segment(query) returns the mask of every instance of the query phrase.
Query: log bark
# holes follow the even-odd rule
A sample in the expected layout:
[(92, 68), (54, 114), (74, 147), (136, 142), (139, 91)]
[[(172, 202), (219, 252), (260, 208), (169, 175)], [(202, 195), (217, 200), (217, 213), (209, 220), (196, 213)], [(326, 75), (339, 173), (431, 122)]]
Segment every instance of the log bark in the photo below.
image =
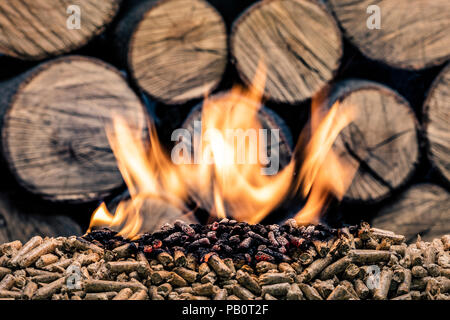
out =
[[(70, 2), (59, 0), (52, 1), (44, 0), (5, 0), (0, 2), (0, 52), (13, 57), (28, 60), (38, 60), (72, 51), (86, 44), (89, 40), (103, 32), (106, 27), (113, 19), (118, 11), (121, 0), (81, 0)], [(71, 29), (67, 27), (73, 12), (67, 12), (70, 5), (79, 5), (81, 23), (79, 29)]]
[(395, 233), (405, 235), (406, 239), (413, 242), (419, 233), (424, 241), (431, 241), (440, 237), (450, 232), (450, 194), (444, 189), (436, 185), (428, 184), (419, 184), (411, 187), (384, 206), (381, 209), (370, 225), (374, 227), (394, 231)]
[(115, 68), (97, 59), (77, 56), (68, 56), (42, 64), (27, 72), (0, 85), (1, 150), (4, 158), (20, 184), (30, 191), (52, 201), (66, 201), (87, 202), (101, 198), (123, 184), (122, 179), (106, 135), (106, 128), (112, 124), (112, 117), (117, 116), (124, 117), (133, 128), (144, 128), (146, 121), (144, 108), (135, 94), (128, 86), (123, 77)]
[[(366, 0), (357, 1), (351, 0), (327, 0), (344, 31), (345, 36), (369, 58), (383, 62), (394, 67), (417, 70), (440, 64), (450, 58), (450, 32), (450, 2), (445, 0), (382, 0), (378, 1)], [(369, 29), (367, 25), (374, 13), (366, 13), (370, 5), (377, 5), (381, 11), (381, 22), (380, 29)]]
[(69, 217), (54, 212), (50, 213), (48, 207), (29, 205), (30, 202), (24, 203), (23, 198), (16, 197), (6, 190), (1, 190), (0, 195), (0, 243), (5, 243), (10, 241), (19, 240), (24, 243), (32, 237), (36, 235), (52, 237), (62, 236), (81, 235), (82, 231), (79, 225)]
[(322, 89), (333, 77), (339, 66), (342, 53), (342, 44), (340, 32), (332, 16), (319, 2), (307, 0), (276, 0), (272, 1), (262, 1), (250, 7), (234, 24), (231, 39), (231, 50), (236, 66), (241, 77), (247, 84), (253, 80), (260, 62), (264, 63), (267, 68), (267, 79), (265, 89), (265, 95), (274, 101), (292, 104), (306, 100)]
[(424, 104), (424, 126), (428, 144), (428, 157), (438, 169), (446, 181), (450, 183), (450, 96), (450, 64), (448, 64), (434, 82), (428, 94), (428, 96)]
[(226, 28), (222, 18), (210, 4), (203, 0), (146, 0), (130, 8), (118, 25), (115, 33), (119, 50), (118, 53), (123, 63), (127, 65), (131, 75), (140, 88), (149, 95), (154, 98), (169, 104), (180, 104), (192, 99), (201, 97), (215, 88), (221, 80), (227, 64), (227, 45)]
[(385, 86), (377, 83), (361, 80), (348, 80), (336, 84), (331, 90), (326, 100), (322, 103), (329, 108), (338, 101), (340, 112), (350, 111), (354, 118), (352, 122), (340, 133), (334, 147), (343, 163), (357, 170), (349, 188), (344, 196), (344, 200), (352, 202), (377, 202), (389, 196), (391, 192), (405, 184), (412, 175), (419, 161), (418, 124), (414, 114), (407, 101), (397, 93)]

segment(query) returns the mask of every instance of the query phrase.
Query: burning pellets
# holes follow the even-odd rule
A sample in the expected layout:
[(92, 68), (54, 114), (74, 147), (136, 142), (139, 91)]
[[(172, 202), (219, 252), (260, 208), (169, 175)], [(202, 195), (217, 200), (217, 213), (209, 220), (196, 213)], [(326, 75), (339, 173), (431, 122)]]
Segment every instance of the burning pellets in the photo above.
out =
[(174, 225), (175, 227), (181, 229), (181, 231), (188, 235), (189, 237), (193, 237), (195, 234), (195, 230), (186, 223), (184, 221), (178, 220), (174, 222)]

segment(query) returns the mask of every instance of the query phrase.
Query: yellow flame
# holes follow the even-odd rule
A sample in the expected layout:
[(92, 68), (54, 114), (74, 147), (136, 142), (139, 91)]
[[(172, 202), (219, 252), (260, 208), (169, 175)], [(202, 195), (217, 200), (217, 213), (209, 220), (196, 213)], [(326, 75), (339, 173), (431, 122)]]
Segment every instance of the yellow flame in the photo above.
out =
[[(146, 199), (157, 199), (186, 212), (185, 205), (189, 199), (195, 199), (198, 204), (219, 218), (230, 216), (237, 220), (252, 223), (258, 223), (295, 191), (301, 190), (302, 196), (308, 198), (305, 206), (296, 216), (297, 221), (301, 223), (316, 222), (332, 193), (340, 199), (347, 189), (354, 173), (350, 172), (333, 151), (333, 145), (339, 134), (352, 120), (351, 113), (341, 113), (337, 104), (328, 112), (319, 109), (317, 101), (313, 101), (312, 107), (311, 132), (306, 146), (300, 146), (304, 152), (304, 160), (297, 175), (295, 166), (297, 159), (293, 158), (288, 165), (275, 175), (263, 175), (262, 170), (267, 164), (263, 155), (267, 142), (258, 135), (256, 144), (252, 143), (251, 134), (262, 128), (258, 115), (261, 104), (265, 80), (265, 68), (260, 66), (251, 87), (247, 89), (235, 86), (229, 93), (213, 98), (205, 98), (202, 109), (200, 147), (199, 154), (194, 154), (197, 164), (187, 163), (175, 164), (161, 146), (153, 124), (149, 124), (149, 146), (142, 138), (142, 130), (132, 130), (121, 117), (114, 117), (112, 128), (107, 131), (109, 140), (120, 170), (131, 196), (131, 201), (121, 202), (113, 216), (103, 203), (93, 214), (90, 227), (99, 226), (117, 227), (123, 236), (131, 238), (140, 233), (144, 218), (140, 212)], [(229, 137), (228, 132), (238, 132), (249, 135), (239, 144)]]
[[(311, 111), (311, 119), (309, 128), (311, 129), (311, 136), (304, 150), (304, 159), (300, 170), (298, 183), (301, 184), (301, 191), (303, 196), (308, 198), (307, 202), (300, 212), (296, 215), (296, 219), (299, 224), (317, 223), (321, 213), (326, 207), (331, 195), (341, 199), (345, 194), (356, 172), (356, 167), (347, 165), (339, 157), (333, 149), (334, 144), (342, 130), (350, 124), (354, 118), (354, 111), (351, 107), (341, 108), (339, 102), (336, 102), (326, 114), (320, 108), (321, 97), (312, 102)], [(305, 130), (302, 134), (306, 134)]]

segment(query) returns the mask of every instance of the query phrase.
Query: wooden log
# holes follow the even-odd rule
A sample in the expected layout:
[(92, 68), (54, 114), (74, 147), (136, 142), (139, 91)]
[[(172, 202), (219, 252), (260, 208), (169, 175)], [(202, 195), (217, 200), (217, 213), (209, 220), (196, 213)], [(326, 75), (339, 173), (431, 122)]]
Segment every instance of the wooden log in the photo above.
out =
[(203, 0), (148, 0), (131, 7), (117, 26), (116, 35), (120, 59), (127, 65), (131, 75), (142, 90), (155, 99), (171, 104), (179, 104), (195, 98), (201, 97), (215, 88), (221, 80), (227, 63), (227, 45), (226, 28), (222, 18), (210, 4)]
[(87, 202), (101, 198), (123, 184), (122, 178), (117, 166), (106, 135), (106, 127), (112, 123), (112, 118), (116, 115), (125, 118), (132, 127), (144, 128), (146, 122), (144, 108), (135, 94), (128, 86), (123, 77), (115, 68), (97, 59), (77, 56), (68, 56), (42, 64), (27, 72), (0, 85), (0, 112), (2, 140), (1, 145), (3, 156), (19, 183), (28, 190), (52, 201), (68, 201)]
[(322, 104), (328, 108), (339, 102), (339, 112), (349, 112), (353, 115), (354, 119), (339, 135), (334, 147), (342, 162), (357, 170), (349, 188), (344, 196), (344, 200), (352, 202), (377, 202), (389, 196), (391, 192), (405, 184), (412, 175), (419, 161), (418, 128), (418, 123), (413, 112), (408, 103), (402, 96), (385, 86), (374, 82), (359, 80), (348, 80), (335, 84)]
[(444, 189), (438, 186), (430, 184), (419, 184), (411, 187), (397, 197), (391, 200), (385, 205), (381, 209), (377, 215), (372, 221), (371, 226), (391, 230), (398, 234), (405, 235), (406, 239), (410, 242), (415, 240), (419, 233), (424, 241), (431, 241), (442, 236), (450, 232), (450, 194)]
[(31, 205), (28, 200), (25, 204), (24, 199), (13, 195), (10, 191), (1, 188), (0, 195), (0, 243), (5, 243), (10, 241), (19, 240), (25, 243), (32, 237), (37, 235), (53, 237), (62, 236), (81, 235), (82, 233), (80, 226), (70, 218), (40, 205), (36, 206), (35, 202)]
[(274, 101), (286, 103), (296, 103), (306, 100), (322, 89), (333, 77), (339, 66), (342, 53), (342, 42), (340, 32), (332, 16), (319, 2), (307, 0), (276, 0), (272, 1), (262, 1), (250, 7), (234, 24), (231, 39), (231, 51), (238, 71), (242, 79), (248, 84), (252, 81), (261, 61), (267, 66), (267, 79), (265, 89), (265, 95)]
[[(450, 35), (448, 31), (450, 27), (450, 2), (445, 0), (382, 0), (378, 1), (366, 0), (355, 1), (351, 0), (327, 0), (344, 31), (344, 35), (368, 57), (395, 67), (416, 70), (440, 64), (450, 58)], [(379, 29), (369, 29), (367, 20), (371, 25), (376, 13), (368, 7), (374, 4), (380, 8), (381, 25)]]
[[(79, 0), (72, 2), (57, 0), (53, 1), (43, 0), (8, 0), (0, 2), (0, 53), (17, 58), (29, 60), (37, 60), (69, 52), (81, 47), (94, 37), (100, 34), (113, 19), (118, 11), (121, 0)], [(73, 17), (72, 5), (78, 5), (80, 12), (80, 29), (72, 29)]]
[(424, 127), (428, 144), (428, 156), (446, 180), (450, 183), (450, 95), (450, 64), (448, 64), (434, 82), (428, 94), (428, 96), (424, 104)]

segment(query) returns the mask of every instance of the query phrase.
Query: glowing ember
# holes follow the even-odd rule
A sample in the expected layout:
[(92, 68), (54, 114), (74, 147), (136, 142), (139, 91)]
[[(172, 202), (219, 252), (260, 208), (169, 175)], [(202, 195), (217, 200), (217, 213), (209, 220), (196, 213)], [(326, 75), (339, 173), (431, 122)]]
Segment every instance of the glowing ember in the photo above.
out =
[[(350, 172), (333, 152), (332, 147), (342, 129), (346, 127), (351, 120), (351, 115), (338, 113), (338, 105), (333, 106), (327, 114), (320, 111), (316, 100), (312, 105), (312, 117), (306, 146), (299, 143), (298, 148), (302, 148), (304, 161), (297, 175), (295, 163), (299, 159), (294, 159), (279, 172), (270, 172), (267, 168), (270, 163), (267, 150), (267, 135), (261, 134), (262, 126), (258, 118), (258, 112), (261, 105), (265, 76), (264, 68), (259, 68), (252, 87), (248, 90), (237, 86), (227, 94), (214, 99), (206, 98), (203, 105), (200, 137), (196, 137), (199, 147), (193, 152), (186, 147), (190, 144), (185, 141), (175, 147), (170, 156), (166, 154), (160, 144), (153, 125), (149, 123), (150, 133), (149, 146), (144, 142), (139, 130), (133, 130), (119, 117), (115, 118), (113, 127), (108, 129), (108, 136), (120, 170), (129, 189), (132, 200), (120, 204), (113, 217), (103, 203), (95, 212), (91, 220), (91, 226), (109, 226), (121, 230), (120, 234), (127, 237), (132, 237), (139, 233), (144, 219), (152, 219), (152, 216), (142, 216), (141, 209), (147, 199), (158, 199), (186, 213), (185, 203), (194, 198), (200, 205), (218, 218), (230, 216), (239, 221), (258, 223), (285, 200), (299, 190), (308, 200), (303, 210), (298, 213), (296, 220), (301, 223), (316, 222), (332, 193), (341, 199), (351, 182), (354, 172)], [(303, 132), (302, 139), (308, 133)]]

